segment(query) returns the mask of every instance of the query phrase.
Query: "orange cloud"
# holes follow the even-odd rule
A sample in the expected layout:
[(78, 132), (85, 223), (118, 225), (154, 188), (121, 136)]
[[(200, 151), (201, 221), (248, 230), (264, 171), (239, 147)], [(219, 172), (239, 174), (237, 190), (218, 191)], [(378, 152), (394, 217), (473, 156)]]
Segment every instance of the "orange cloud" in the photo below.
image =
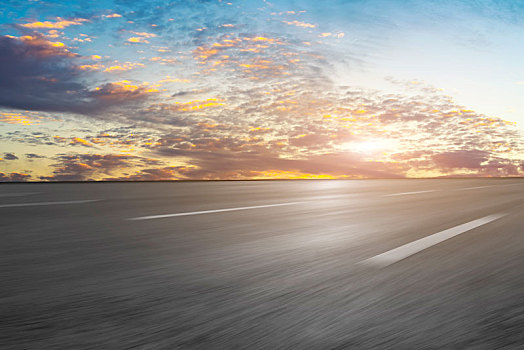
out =
[(349, 178), (349, 176), (338, 176), (327, 174), (316, 174), (306, 173), (295, 171), (288, 171), (280, 170), (274, 169), (276, 170), (258, 171), (253, 173), (251, 178), (256, 179), (340, 179)]
[[(285, 65), (291, 63), (295, 64), (301, 61), (297, 59), (292, 62), (286, 61), (285, 63), (278, 55), (278, 63), (274, 61), (275, 56), (272, 52), (268, 52), (267, 59), (264, 58), (265, 51), (272, 51), (276, 45), (286, 44), (279, 39), (264, 36), (240, 37), (235, 38), (230, 35), (226, 35), (222, 40), (208, 45), (197, 47), (193, 52), (194, 59), (200, 64), (206, 66), (201, 73), (208, 74), (215, 71), (220, 67), (229, 67), (233, 70), (241, 71), (245, 75), (254, 80), (273, 75), (291, 74), (285, 71)], [(241, 54), (236, 54), (241, 52), (258, 53), (257, 57), (249, 56)], [(251, 59), (245, 59), (248, 57), (254, 57)]]
[(34, 125), (39, 123), (40, 122), (27, 116), (20, 113), (18, 113), (0, 112), (0, 122), (3, 122), (9, 124)]
[(212, 98), (204, 100), (197, 100), (186, 102), (177, 102), (173, 105), (171, 105), (169, 109), (176, 111), (196, 111), (207, 108), (221, 106), (225, 105), (224, 100), (217, 98)]
[(244, 37), (243, 39), (248, 41), (261, 42), (266, 42), (273, 43), (278, 41), (277, 39), (273, 38), (263, 37), (259, 36), (257, 37)]
[(344, 37), (345, 35), (345, 33), (341, 32), (335, 34), (333, 33), (325, 32), (320, 34), (317, 36), (322, 38), (327, 37), (331, 37), (329, 36), (335, 37), (340, 39)]
[(195, 58), (199, 59), (202, 61), (204, 61), (210, 57), (211, 57), (217, 54), (219, 50), (215, 49), (210, 49), (203, 47), (199, 47), (194, 51), (195, 57)]
[(158, 81), (157, 83), (161, 84), (166, 83), (174, 82), (179, 83), (190, 83), (191, 81), (187, 79), (173, 78), (169, 76), (165, 77), (167, 78)]
[(73, 41), (76, 42), (82, 42), (80, 43), (87, 42), (92, 42), (92, 39), (88, 37), (83, 37), (85, 38), (73, 38)]
[(159, 62), (163, 64), (169, 64), (176, 63), (177, 61), (176, 59), (172, 58), (164, 58), (160, 57), (156, 56), (158, 57), (153, 57), (149, 59), (150, 61), (155, 62)]
[(119, 171), (134, 165), (139, 165), (136, 161), (140, 162), (141, 158), (126, 155), (112, 154), (76, 154), (74, 155), (62, 155), (57, 158), (58, 162), (52, 166), (56, 168), (51, 176), (39, 177), (43, 180), (54, 181), (60, 181), (83, 180), (93, 179), (92, 176), (97, 176), (110, 174), (114, 171)]
[(85, 65), (81, 65), (77, 67), (81, 70), (99, 70), (103, 68), (104, 68), (104, 66), (100, 64), (89, 64)]
[[(210, 45), (197, 47), (193, 52), (194, 58), (204, 64), (209, 59), (217, 55), (222, 51), (231, 48), (237, 48), (241, 51), (250, 52), (259, 52), (264, 49), (268, 48), (273, 44), (283, 44), (279, 39), (260, 36), (253, 37), (231, 38), (229, 35), (220, 41)], [(229, 58), (229, 56), (221, 56), (221, 58)]]
[(199, 122), (201, 123), (197, 123), (197, 126), (203, 129), (212, 129), (217, 127), (219, 125), (217, 124), (212, 124), (204, 122)]
[(150, 42), (143, 37), (132, 37), (128, 39), (127, 38), (126, 42), (131, 43), (148, 43)]
[(59, 32), (58, 30), (49, 30), (45, 36), (45, 37), (50, 38), (57, 38), (61, 36), (59, 35), (63, 35), (63, 32)]
[(93, 144), (86, 140), (78, 137), (73, 137), (70, 142), (70, 145), (81, 145), (87, 147), (93, 147)]
[(272, 132), (272, 130), (271, 128), (259, 127), (252, 127), (249, 129), (249, 133), (252, 134), (264, 134)]
[(70, 20), (65, 20), (57, 16), (57, 21), (53, 22), (49, 21), (43, 21), (45, 22), (38, 21), (30, 23), (22, 24), (21, 26), (26, 28), (37, 29), (42, 29), (40, 28), (49, 29), (63, 29), (69, 26), (74, 25), (80, 25), (85, 22), (88, 22), (88, 19), (78, 18)]
[(54, 56), (63, 56), (76, 57), (77, 55), (69, 51), (64, 43), (56, 41), (50, 41), (40, 34), (36, 34), (32, 35), (26, 35), (19, 37), (7, 35), (6, 37), (19, 41), (31, 47), (31, 54), (43, 57)]
[(60, 142), (65, 142), (66, 140), (66, 138), (59, 136), (53, 136), (53, 139), (55, 139), (55, 141)]
[(284, 24), (290, 25), (307, 28), (316, 28), (316, 25), (299, 21), (295, 20), (293, 21), (283, 21)]
[(143, 83), (139, 85), (134, 84), (127, 80), (123, 80), (118, 82), (108, 83), (101, 86), (95, 88), (94, 91), (95, 96), (104, 100), (132, 100), (144, 97), (145, 95), (153, 93), (161, 91), (147, 83)]
[(126, 62), (123, 64), (119, 65), (111, 66), (105, 69), (104, 72), (108, 72), (127, 71), (133, 69), (137, 67), (142, 67), (145, 65), (141, 63), (136, 63)]
[(250, 68), (263, 69), (267, 69), (271, 68), (270, 66), (258, 64), (240, 64), (241, 67)]
[(144, 32), (139, 32), (131, 31), (131, 33), (132, 33), (139, 36), (146, 38), (152, 38), (157, 36), (156, 34)]
[[(30, 179), (31, 175), (23, 173), (15, 172), (13, 172), (9, 174), (1, 172), (0, 173), (0, 182), (5, 182), (3, 181), (10, 182), (24, 182)], [(1, 158), (0, 158), (1, 161), (3, 159)]]

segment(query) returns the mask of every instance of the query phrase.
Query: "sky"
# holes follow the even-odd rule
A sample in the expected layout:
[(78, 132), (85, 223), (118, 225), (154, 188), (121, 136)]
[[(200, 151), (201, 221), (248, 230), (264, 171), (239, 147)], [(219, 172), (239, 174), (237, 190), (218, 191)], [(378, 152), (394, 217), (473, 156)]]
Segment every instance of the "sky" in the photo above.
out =
[(524, 176), (524, 1), (486, 0), (467, 1), (357, 0), (294, 1), (290, 0), (72, 1), (4, 0), (0, 17), (0, 181), (182, 180), (331, 178), (335, 179)]

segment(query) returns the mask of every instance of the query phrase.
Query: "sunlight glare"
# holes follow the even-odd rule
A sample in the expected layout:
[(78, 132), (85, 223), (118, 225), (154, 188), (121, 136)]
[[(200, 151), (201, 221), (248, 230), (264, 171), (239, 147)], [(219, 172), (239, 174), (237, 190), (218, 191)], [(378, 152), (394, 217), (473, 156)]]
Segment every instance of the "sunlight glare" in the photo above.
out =
[(370, 140), (356, 142), (349, 142), (341, 145), (344, 150), (358, 153), (369, 154), (388, 151), (396, 146), (396, 142), (392, 140), (382, 139), (374, 139)]

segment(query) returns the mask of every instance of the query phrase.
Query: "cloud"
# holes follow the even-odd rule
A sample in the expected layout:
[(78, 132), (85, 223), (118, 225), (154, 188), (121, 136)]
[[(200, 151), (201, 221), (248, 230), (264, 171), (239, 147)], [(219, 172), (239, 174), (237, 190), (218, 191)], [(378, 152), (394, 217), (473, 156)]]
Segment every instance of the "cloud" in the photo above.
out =
[[(419, 80), (387, 80), (392, 91), (379, 91), (353, 86), (336, 86), (338, 64), (361, 66), (368, 60), (383, 55), (378, 50), (383, 37), (371, 38), (353, 29), (350, 40), (339, 41), (344, 35), (337, 21), (324, 22), (312, 10), (326, 5), (305, 4), (309, 14), (288, 9), (291, 3), (254, 6), (228, 6), (224, 2), (195, 1), (191, 2), (117, 3), (114, 8), (94, 17), (105, 25), (83, 35), (67, 35), (54, 29), (40, 27), (46, 35), (25, 31), (21, 37), (3, 36), (0, 41), (1, 56), (6, 61), (1, 65), (0, 106), (25, 110), (17, 114), (0, 114), (0, 121), (24, 125), (31, 116), (26, 110), (78, 113), (102, 119), (112, 127), (131, 126), (114, 132), (102, 132), (96, 128), (111, 128), (93, 123), (93, 130), (79, 130), (69, 121), (57, 132), (47, 131), (45, 122), (37, 136), (17, 125), (8, 128), (17, 130), (0, 135), (0, 139), (21, 144), (59, 146), (82, 152), (105, 150), (111, 154), (63, 154), (49, 157), (56, 161), (42, 179), (54, 180), (125, 179), (206, 179), (292, 177), (336, 177), (340, 178), (472, 175), (521, 174), (522, 137), (504, 120), (481, 114), (456, 103), (443, 93)], [(356, 20), (355, 3), (338, 1), (333, 13), (340, 21), (343, 13)], [(79, 48), (69, 46), (75, 36), (94, 39)], [(165, 163), (147, 165), (140, 155), (160, 157)], [(101, 20), (111, 14), (122, 13), (122, 20)], [(379, 17), (367, 16), (363, 23), (377, 24)], [(395, 17), (386, 19), (383, 29), (396, 23)], [(365, 144), (379, 144), (377, 149), (367, 150)], [(49, 22), (49, 26), (59, 26), (60, 18)], [(128, 45), (149, 42), (155, 45)], [(142, 76), (153, 83), (141, 82)]]
[(101, 64), (86, 64), (78, 66), (78, 69), (83, 70), (90, 70), (94, 71), (99, 70), (101, 70), (105, 67)]
[(17, 172), (13, 172), (8, 174), (6, 173), (0, 172), (0, 182), (24, 182), (28, 181), (31, 177), (31, 175)]
[(18, 160), (19, 158), (13, 153), (4, 153), (4, 159), (7, 160)]
[(142, 37), (131, 37), (126, 40), (127, 43), (135, 44), (142, 43), (149, 43), (149, 42), (146, 38)]
[(488, 152), (476, 150), (457, 150), (433, 155), (432, 158), (436, 167), (445, 171), (457, 173), (457, 170), (464, 169), (470, 171), (467, 173), (471, 176), (515, 176), (519, 175), (519, 164), (506, 159), (494, 156)]
[(80, 25), (84, 23), (89, 21), (88, 19), (78, 18), (67, 20), (57, 17), (55, 22), (49, 21), (37, 21), (29, 23), (24, 24), (20, 25), (25, 28), (34, 29), (63, 29), (69, 26), (76, 25)]
[(143, 169), (126, 176), (104, 178), (108, 180), (137, 181), (182, 180), (186, 179), (199, 180), (240, 179), (265, 178), (344, 178), (348, 179), (369, 178), (394, 178), (403, 177), (396, 167), (375, 162), (362, 162), (347, 154), (327, 154), (299, 160), (249, 154), (220, 154), (210, 153), (197, 155), (185, 166), (154, 168)]
[(40, 121), (38, 116), (34, 116), (26, 115), (21, 113), (13, 112), (0, 112), (0, 122), (3, 122), (9, 124), (32, 125), (39, 124)]
[(85, 85), (85, 73), (73, 62), (76, 55), (71, 53), (64, 47), (51, 44), (41, 36), (35, 35), (28, 39), (5, 36), (0, 37), (0, 54), (2, 61), (0, 68), (0, 106), (17, 109), (42, 111), (69, 112), (84, 114), (90, 114), (117, 105), (121, 107), (127, 103), (135, 101), (158, 89), (144, 85), (134, 85), (128, 81), (124, 81), (104, 84), (93, 90)]
[[(11, 52), (18, 48), (18, 54), (23, 53), (23, 54), (38, 58), (45, 58), (51, 56), (55, 56), (76, 57), (77, 55), (70, 52), (64, 43), (57, 41), (51, 41), (41, 34), (34, 32), (29, 35), (24, 35), (19, 37), (6, 35), (1, 37), (2, 41), (2, 47), (4, 54), (14, 54)], [(18, 46), (14, 46), (18, 43)]]
[(160, 181), (173, 180), (184, 179), (185, 177), (180, 175), (179, 170), (184, 169), (186, 167), (165, 167), (161, 168), (155, 168), (145, 169), (138, 171), (134, 174), (118, 177), (107, 177), (103, 180), (110, 181)]
[(75, 155), (62, 155), (57, 157), (58, 162), (54, 165), (55, 169), (52, 176), (44, 176), (40, 177), (41, 180), (56, 181), (74, 181), (93, 180), (92, 175), (98, 172), (109, 174), (114, 170), (131, 165), (132, 156), (120, 155), (114, 155), (110, 154), (106, 155), (94, 154), (79, 154)]
[(2, 61), (0, 68), (0, 106), (28, 110), (53, 111), (84, 111), (89, 108), (85, 100), (88, 96), (88, 90), (81, 82), (79, 74), (71, 59), (72, 55), (62, 47), (49, 44), (43, 37), (34, 36), (30, 41), (12, 37), (2, 36), (0, 40), (0, 54)]
[(204, 109), (215, 107), (224, 106), (226, 102), (222, 99), (218, 98), (211, 98), (204, 100), (195, 100), (187, 102), (176, 102), (173, 104), (165, 104), (160, 107), (167, 109), (171, 111), (183, 112), (192, 111), (198, 111)]
[(144, 64), (140, 63), (125, 62), (125, 63), (112, 66), (109, 67), (104, 70), (104, 72), (117, 72), (126, 71), (139, 67), (144, 67)]
[(276, 155), (266, 154), (255, 154), (248, 152), (231, 153), (227, 152), (201, 152), (197, 154), (190, 151), (177, 151), (176, 155), (192, 155), (188, 165), (184, 167), (176, 169), (178, 178), (209, 180), (229, 179), (270, 178), (284, 174), (288, 177), (298, 178), (303, 177), (310, 177), (353, 178), (384, 178), (403, 177), (403, 169), (396, 164), (363, 161), (354, 155), (346, 153), (334, 153), (308, 156), (301, 159), (286, 159), (280, 158)]
[(48, 181), (86, 181), (97, 180), (109, 177), (113, 177), (117, 174), (121, 173), (127, 169), (134, 169), (141, 167), (163, 164), (159, 160), (129, 155), (115, 154), (90, 154), (77, 154), (59, 155), (55, 157), (56, 163), (52, 165), (55, 169), (51, 176), (40, 176), (38, 179)]
[(32, 159), (46, 158), (46, 156), (40, 155), (33, 153), (28, 153), (24, 155), (27, 157), (25, 158)]
[(314, 28), (318, 27), (314, 24), (307, 23), (295, 20), (293, 21), (283, 21), (284, 24), (290, 25), (307, 28)]
[(73, 137), (70, 142), (69, 144), (72, 145), (80, 145), (86, 147), (93, 147), (93, 144), (86, 140), (78, 137)]
[(102, 16), (105, 18), (120, 18), (123, 16), (117, 13), (112, 13), (114, 14), (104, 15)]
[(153, 33), (143, 32), (141, 32), (131, 31), (132, 34), (146, 38), (150, 38), (157, 37), (157, 35)]
[(298, 57), (298, 51), (301, 45), (295, 42), (289, 42), (284, 38), (253, 34), (249, 35), (238, 33), (218, 37), (216, 41), (208, 42), (197, 47), (193, 51), (193, 58), (202, 68), (202, 74), (209, 75), (220, 75), (220, 72), (228, 72), (229, 77), (233, 76), (237, 79), (266, 80), (287, 76), (303, 68)]
[(482, 163), (486, 162), (489, 157), (489, 153), (485, 151), (475, 150), (459, 150), (455, 151), (447, 152), (437, 154), (431, 157), (437, 167), (448, 169), (458, 168), (479, 169), (482, 167)]
[[(228, 101), (218, 112), (204, 109), (196, 110), (178, 126), (183, 127), (178, 135), (160, 137), (147, 148), (163, 157), (170, 158), (183, 157), (192, 168), (178, 173), (178, 177), (215, 179), (280, 176), (329, 176), (347, 178), (380, 177), (435, 176), (466, 172), (483, 176), (496, 173), (511, 176), (518, 174), (519, 159), (516, 155), (522, 148), (521, 136), (512, 125), (499, 118), (488, 117), (455, 104), (439, 91), (433, 91), (423, 84), (416, 85), (426, 94), (403, 95), (364, 90), (340, 89), (327, 85), (322, 88), (297, 80), (285, 84), (256, 87), (250, 90), (232, 87), (223, 99)], [(156, 119), (157, 123), (172, 123), (177, 113), (188, 107), (176, 105), (156, 105), (155, 109), (148, 109), (149, 116), (164, 113), (165, 119)], [(380, 141), (385, 146), (357, 152), (346, 145)]]
[(159, 92), (159, 89), (146, 83), (138, 85), (126, 80), (115, 82), (107, 83), (94, 89), (94, 91), (89, 95), (96, 99), (100, 105), (104, 105), (108, 106), (115, 105), (119, 102), (129, 102), (143, 99), (153, 93)]

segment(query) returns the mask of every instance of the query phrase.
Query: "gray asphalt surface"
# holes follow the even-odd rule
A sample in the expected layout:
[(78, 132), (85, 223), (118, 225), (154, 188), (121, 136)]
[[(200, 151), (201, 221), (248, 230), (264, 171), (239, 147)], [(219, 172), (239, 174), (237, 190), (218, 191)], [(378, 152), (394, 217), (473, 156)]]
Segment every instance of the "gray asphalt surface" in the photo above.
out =
[[(0, 298), (0, 343), (2, 349), (403, 349), (524, 349), (524, 179), (448, 179), (440, 180), (293, 181), (156, 183), (0, 184), (1, 279)], [(368, 259), (445, 230), (494, 214), (505, 215), (386, 266), (365, 264)], [(129, 219), (176, 213), (194, 213), (190, 215), (138, 220)], [(202, 213), (194, 212), (233, 208), (245, 209)], [(246, 208), (278, 204), (282, 206)]]

